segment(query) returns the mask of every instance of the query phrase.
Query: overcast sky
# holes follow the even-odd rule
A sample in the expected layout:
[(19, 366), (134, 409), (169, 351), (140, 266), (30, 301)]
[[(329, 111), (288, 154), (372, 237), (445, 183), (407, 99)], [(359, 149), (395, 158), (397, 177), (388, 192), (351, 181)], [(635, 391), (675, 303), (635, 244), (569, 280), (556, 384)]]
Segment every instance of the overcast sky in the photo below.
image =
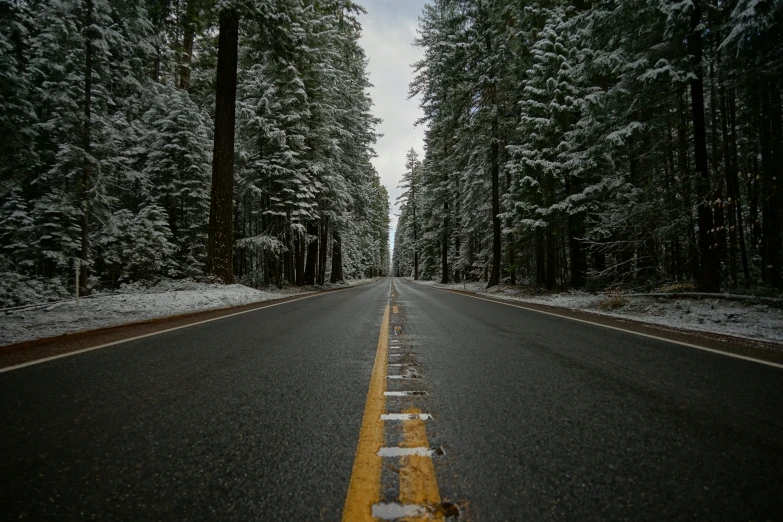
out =
[(414, 125), (421, 115), (417, 99), (408, 100), (408, 86), (413, 76), (411, 65), (422, 56), (422, 50), (413, 46), (419, 16), (426, 0), (357, 0), (369, 13), (360, 17), (363, 28), (361, 43), (368, 57), (370, 80), (374, 86), (370, 92), (375, 105), (374, 114), (383, 120), (378, 130), (383, 135), (374, 147), (378, 155), (373, 162), (389, 194), (392, 207), (392, 227), (390, 241), (393, 241), (397, 210), (395, 201), (400, 192), (397, 186), (404, 169), (406, 152), (412, 147), (423, 156), (423, 127)]

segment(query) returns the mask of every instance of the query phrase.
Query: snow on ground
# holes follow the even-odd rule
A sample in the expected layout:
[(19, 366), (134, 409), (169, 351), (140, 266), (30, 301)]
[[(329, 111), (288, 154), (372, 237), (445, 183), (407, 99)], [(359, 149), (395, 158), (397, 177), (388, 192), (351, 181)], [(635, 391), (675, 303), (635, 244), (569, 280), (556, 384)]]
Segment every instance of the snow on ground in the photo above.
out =
[[(573, 291), (553, 294), (534, 295), (521, 288), (501, 285), (487, 290), (484, 283), (451, 284), (444, 285), (430, 281), (421, 281), (417, 283), (431, 286), (468, 291), (497, 298), (575, 309), (586, 312), (629, 319), (670, 327), (708, 332), (783, 343), (783, 310), (766, 305), (716, 299), (620, 296)], [(606, 310), (609, 301), (616, 297), (620, 307)]]
[[(77, 305), (75, 301), (57, 302), (30, 309), (0, 311), (0, 346), (42, 338), (196, 312), (255, 303), (317, 290), (317, 287), (294, 287), (281, 289), (273, 288), (260, 290), (240, 285), (221, 285), (184, 281), (169, 281), (151, 288), (126, 287), (119, 293), (81, 299)], [(373, 279), (350, 280), (342, 284), (327, 285), (328, 288), (349, 287), (369, 282)]]

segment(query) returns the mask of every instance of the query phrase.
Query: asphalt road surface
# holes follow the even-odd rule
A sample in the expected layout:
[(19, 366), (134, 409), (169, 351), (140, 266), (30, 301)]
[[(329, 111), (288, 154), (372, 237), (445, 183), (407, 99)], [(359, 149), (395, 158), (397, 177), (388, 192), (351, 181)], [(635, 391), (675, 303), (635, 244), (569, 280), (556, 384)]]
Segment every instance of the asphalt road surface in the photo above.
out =
[[(339, 521), (350, 505), (354, 518), (412, 516), (475, 521), (522, 520), (783, 520), (783, 369), (404, 282), (385, 278), (374, 284), (308, 298), (0, 373), (0, 519)], [(383, 452), (368, 438), (379, 426)], [(377, 478), (369, 472), (380, 462)]]

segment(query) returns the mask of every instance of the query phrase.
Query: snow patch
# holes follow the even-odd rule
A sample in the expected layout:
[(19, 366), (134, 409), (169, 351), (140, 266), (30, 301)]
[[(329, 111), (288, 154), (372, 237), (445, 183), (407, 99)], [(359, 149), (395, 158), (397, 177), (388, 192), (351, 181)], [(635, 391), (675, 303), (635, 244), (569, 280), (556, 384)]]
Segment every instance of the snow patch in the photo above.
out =
[(486, 290), (486, 283), (449, 284), (445, 285), (430, 281), (417, 281), (418, 284), (456, 290), (462, 290), (501, 299), (567, 308), (600, 315), (629, 319), (656, 325), (728, 335), (755, 340), (762, 340), (783, 343), (783, 310), (766, 305), (716, 299), (711, 299), (626, 296), (627, 302), (619, 308), (609, 311), (600, 309), (599, 304), (606, 299), (605, 295), (576, 291), (539, 295), (528, 294), (526, 289), (501, 285)]
[[(260, 290), (241, 285), (221, 285), (201, 283), (190, 280), (164, 282), (152, 288), (144, 288), (139, 285), (124, 286), (120, 294), (102, 295), (80, 300), (78, 304), (74, 301), (61, 302), (46, 307), (0, 312), (0, 346), (43, 338), (196, 312), (251, 304), (318, 290), (318, 287), (274, 288)], [(326, 287), (349, 287), (373, 281), (369, 279), (347, 281)]]

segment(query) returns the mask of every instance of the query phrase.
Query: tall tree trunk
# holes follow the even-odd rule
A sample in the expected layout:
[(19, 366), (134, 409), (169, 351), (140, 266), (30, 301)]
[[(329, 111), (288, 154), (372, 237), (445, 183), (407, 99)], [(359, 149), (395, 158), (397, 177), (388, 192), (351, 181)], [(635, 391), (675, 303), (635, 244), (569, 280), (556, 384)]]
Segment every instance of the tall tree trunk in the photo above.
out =
[(535, 254), (536, 276), (536, 284), (545, 284), (546, 280), (545, 242), (544, 235), (544, 231), (540, 228), (535, 228)]
[[(676, 196), (674, 188), (675, 184), (675, 169), (674, 152), (675, 146), (672, 134), (671, 125), (667, 123), (667, 141), (665, 182), (667, 209), (667, 219), (672, 223), (676, 222), (677, 217), (677, 213), (680, 209)], [(672, 227), (669, 239), (669, 258), (668, 269), (671, 276), (677, 281), (679, 277), (679, 244), (678, 231), (677, 227)]]
[(449, 224), (448, 211), (448, 202), (444, 202), (444, 214), (443, 225), (441, 263), (442, 261), (441, 278), (441, 284), (449, 284), (449, 272), (448, 259), (449, 239), (448, 228)]
[(606, 255), (601, 246), (600, 245), (593, 251), (593, 267), (599, 275), (603, 273), (606, 269)]
[(499, 192), (498, 144), (496, 136), (497, 131), (495, 122), (493, 122), (492, 141), (490, 148), (490, 154), (492, 185), (492, 202), (493, 250), (492, 268), (487, 287), (488, 288), (499, 284), (501, 259), (502, 254), (501, 247), (501, 228), (500, 215)]
[[(444, 198), (444, 202), (443, 209), (444, 213), (443, 222), (442, 245), (442, 253), (441, 284), (449, 284), (449, 278), (448, 254), (449, 246), (449, 215), (448, 192), (447, 188), (448, 182), (448, 175), (444, 164), (444, 176), (443, 180), (444, 186), (443, 190)], [(445, 157), (445, 151), (444, 149), (444, 159)]]
[(779, 81), (774, 78), (762, 80), (761, 112), (761, 154), (763, 178), (762, 191), (762, 246), (761, 250), (762, 272), (765, 283), (776, 289), (782, 288), (781, 279), (781, 259), (783, 255), (781, 243), (781, 191), (777, 185), (781, 182), (776, 178), (782, 174), (780, 162), (783, 159), (780, 152), (781, 140), (781, 104)]
[(498, 285), (500, 277), (500, 267), (502, 259), (501, 238), (500, 208), (499, 199), (499, 176), (498, 153), (498, 143), (496, 137), (496, 122), (493, 121), (492, 128), (492, 140), (490, 146), (490, 160), (492, 195), (492, 226), (493, 234), (491, 271), (489, 277), (487, 288)]
[(215, 124), (211, 198), (207, 255), (207, 273), (217, 276), (224, 284), (233, 284), (234, 280), (232, 259), (233, 253), (232, 234), (232, 209), (235, 120), (235, 111), (239, 14), (234, 8), (224, 8), (219, 14), (218, 62), (217, 67)]
[(710, 53), (713, 55), (710, 61), (710, 100), (711, 138), (711, 147), (715, 176), (713, 201), (715, 202), (713, 208), (714, 230), (715, 228), (714, 238), (715, 242), (714, 247), (714, 257), (719, 269), (726, 263), (726, 242), (727, 244), (724, 210), (724, 200), (723, 185), (719, 173), (720, 152), (719, 149), (719, 137), (717, 115), (718, 102), (716, 96), (714, 66), (714, 53)]
[(739, 204), (738, 195), (735, 191), (736, 174), (733, 167), (730, 149), (730, 138), (728, 132), (728, 112), (725, 87), (721, 84), (719, 89), (721, 120), (722, 150), (724, 161), (724, 169), (728, 198), (726, 202), (727, 206), (727, 213), (729, 225), (728, 229), (729, 233), (729, 271), (732, 287), (736, 287), (737, 283), (737, 249), (738, 243), (734, 207)]
[(556, 236), (554, 232), (554, 224), (550, 223), (546, 228), (545, 233), (546, 263), (545, 287), (550, 290), (556, 288), (557, 272), (557, 251)]
[(743, 272), (745, 287), (749, 289), (750, 283), (750, 276), (744, 229), (742, 208), (740, 196), (738, 153), (736, 123), (736, 111), (734, 95), (734, 90), (732, 89), (730, 98), (729, 109), (731, 136), (732, 168), (733, 166), (732, 177), (736, 200), (734, 207), (736, 211), (736, 220), (739, 237), (739, 244), (743, 268)]
[(88, 290), (87, 286), (90, 267), (90, 241), (89, 234), (91, 206), (90, 201), (91, 167), (90, 161), (91, 151), (91, 107), (93, 56), (92, 36), (93, 0), (85, 0), (85, 64), (84, 97), (84, 115), (82, 144), (84, 151), (81, 190), (81, 219), (80, 224), (81, 240), (79, 281), (80, 293), (86, 294)]
[(584, 215), (580, 213), (568, 216), (568, 223), (569, 233), (568, 233), (571, 270), (571, 286), (574, 288), (582, 288), (586, 283), (586, 266), (584, 248), (581, 237), (584, 233)]
[[(487, 284), (487, 288), (494, 286), (499, 283), (502, 251), (501, 242), (500, 201), (499, 173), (498, 156), (498, 95), (495, 80), (496, 75), (493, 65), (489, 72), (490, 85), (489, 90), (490, 109), (492, 116), (491, 128), (490, 161), (492, 192), (492, 212), (493, 246), (492, 271)], [(490, 33), (487, 29), (486, 39), (487, 56), (493, 57), (492, 41)]]
[(454, 214), (455, 224), (454, 229), (455, 233), (454, 236), (456, 257), (457, 261), (454, 268), (454, 279), (455, 283), (460, 283), (460, 269), (462, 264), (461, 259), (461, 221), (459, 215), (460, 210), (459, 185), (459, 180), (456, 180), (457, 189), (454, 195), (453, 199), (455, 207)]
[[(570, 214), (567, 216), (568, 238), (568, 243), (570, 262), (570, 283), (573, 288), (580, 288), (584, 286), (586, 282), (586, 263), (583, 243), (581, 238), (584, 234), (584, 214), (580, 212), (577, 214)], [(570, 177), (566, 177), (565, 188), (567, 194), (571, 194), (579, 190), (579, 186), (572, 187)]]
[[(411, 189), (412, 198), (414, 202), (413, 209), (413, 220), (414, 242), (414, 280), (418, 280), (419, 277), (418, 264), (419, 259), (418, 254), (418, 238), (416, 218), (415, 193), (412, 187)], [(410, 185), (413, 187), (413, 184)]]
[(510, 280), (510, 285), (516, 285), (517, 282), (516, 277), (516, 253), (515, 242), (513, 233), (508, 233), (506, 236), (506, 243), (508, 251), (508, 269)]
[(306, 228), (308, 236), (315, 236), (315, 239), (308, 243), (306, 266), (304, 274), (304, 284), (309, 285), (314, 285), (316, 281), (316, 264), (318, 253), (318, 225), (314, 222), (308, 222)]
[(690, 82), (694, 141), (694, 150), (695, 168), (699, 178), (697, 194), (699, 198), (698, 209), (698, 224), (699, 228), (698, 241), (701, 262), (700, 273), (700, 285), (703, 291), (711, 292), (718, 291), (720, 282), (718, 262), (716, 256), (715, 241), (711, 232), (713, 225), (712, 211), (710, 203), (711, 195), (706, 140), (706, 126), (704, 110), (704, 95), (702, 66), (701, 11), (701, 0), (694, 0), (694, 8), (691, 14), (691, 30), (688, 40), (688, 49), (694, 60), (695, 75)]
[(336, 283), (343, 280), (342, 258), (341, 245), (341, 238), (338, 232), (334, 230), (333, 235), (333, 247), (332, 264), (330, 282), (332, 283)]
[(317, 279), (319, 285), (325, 285), (325, 277), (328, 248), (328, 217), (321, 222), (320, 239), (319, 252), (318, 275)]
[(155, 47), (156, 51), (156, 55), (153, 66), (152, 71), (152, 78), (154, 82), (159, 82), (160, 78), (162, 61), (161, 56), (161, 51), (157, 43)]
[(294, 241), (295, 249), (295, 281), (297, 286), (301, 286), (305, 284), (305, 254), (306, 250), (305, 243), (305, 238), (301, 235), (297, 235)]
[(187, 0), (183, 30), (183, 39), (182, 54), (178, 74), (178, 87), (187, 91), (190, 87), (191, 70), (194, 40), (196, 31), (196, 27), (199, 10), (199, 0)]

